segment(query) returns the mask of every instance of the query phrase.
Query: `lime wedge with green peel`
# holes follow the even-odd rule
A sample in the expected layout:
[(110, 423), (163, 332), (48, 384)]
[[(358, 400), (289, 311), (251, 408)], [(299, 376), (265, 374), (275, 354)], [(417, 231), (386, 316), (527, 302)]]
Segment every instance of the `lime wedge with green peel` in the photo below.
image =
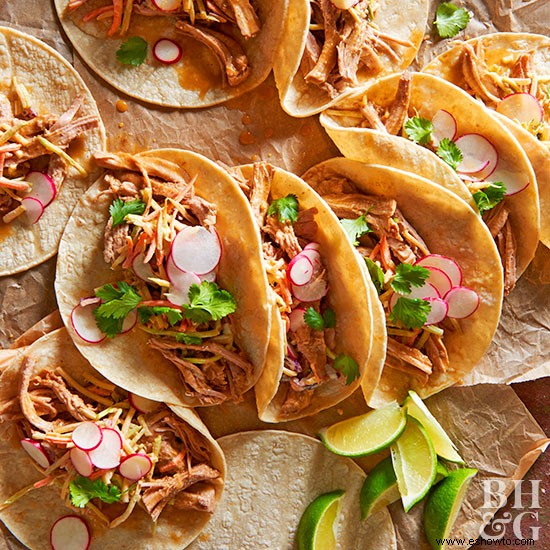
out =
[(392, 503), (397, 501), (400, 497), (397, 481), (393, 468), (391, 457), (388, 457), (375, 466), (368, 475), (362, 487), (360, 494), (360, 503), (362, 519), (366, 519), (369, 515), (373, 514)]
[(363, 456), (376, 453), (392, 444), (402, 433), (406, 425), (406, 418), (404, 410), (397, 404), (393, 403), (380, 409), (372, 410), (365, 414), (347, 419), (325, 428), (320, 431), (319, 436), (327, 448), (336, 454), (347, 456)]
[(477, 469), (464, 469), (459, 469), (449, 472), (449, 475), (436, 486), (428, 497), (424, 510), (424, 528), (426, 536), (433, 549), (439, 550), (447, 547), (442, 540), (448, 538), (461, 507), (468, 487), (472, 479), (477, 473)]
[(433, 486), (434, 485), (435, 485), (441, 481), (449, 475), (449, 470), (439, 461), (438, 461), (436, 469), (436, 474), (434, 482)]
[(460, 456), (457, 451), (456, 447), (439, 423), (426, 406), (417, 393), (411, 390), (404, 404), (407, 414), (417, 419), (423, 426), (426, 430), (434, 446), (437, 455), (451, 462), (464, 464), (464, 460)]
[(305, 510), (301, 518), (298, 526), (296, 538), (298, 550), (331, 550), (336, 548), (336, 540), (334, 528), (339, 509), (341, 497), (345, 494), (343, 490), (337, 490), (332, 492), (323, 494), (318, 497), (309, 504)]
[(402, 435), (391, 447), (391, 454), (394, 470), (405, 511), (407, 512), (427, 494), (435, 479), (437, 468), (437, 455), (426, 431), (416, 419), (408, 417), (407, 426)]

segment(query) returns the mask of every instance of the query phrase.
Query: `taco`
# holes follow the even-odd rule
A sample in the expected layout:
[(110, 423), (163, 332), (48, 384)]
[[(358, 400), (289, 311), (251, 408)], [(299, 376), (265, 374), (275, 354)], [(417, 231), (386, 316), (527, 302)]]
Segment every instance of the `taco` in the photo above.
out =
[(490, 343), (499, 321), (502, 301), (502, 269), (497, 249), (487, 228), (467, 204), (445, 189), (421, 177), (393, 168), (366, 164), (343, 158), (335, 158), (310, 168), (303, 177), (325, 200), (337, 215), (353, 231), (351, 235), (377, 289), (382, 306), (381, 321), (387, 323), (387, 351), (381, 379), (374, 393), (368, 387), (365, 396), (370, 406), (376, 407), (393, 400), (402, 401), (410, 388), (415, 390), (424, 398), (460, 381), (462, 377), (474, 367)]
[(412, 172), (444, 186), (469, 202), (476, 211), (481, 213), (497, 244), (504, 269), (504, 293), (509, 293), (534, 256), (539, 238), (539, 205), (536, 177), (525, 153), (515, 138), (481, 105), (458, 88), (432, 75), (408, 72), (387, 77), (352, 97), (346, 99), (325, 112), (321, 117), (321, 122), (335, 143), (346, 157), (369, 163), (379, 163)]
[(61, 242), (55, 285), (61, 315), (77, 347), (96, 369), (111, 381), (128, 390), (146, 397), (189, 406), (214, 405), (228, 400), (239, 401), (258, 379), (263, 366), (269, 337), (270, 309), (267, 298), (267, 280), (261, 264), (260, 242), (248, 204), (234, 180), (223, 170), (201, 155), (181, 150), (165, 149), (133, 155), (125, 154), (95, 153), (95, 161), (107, 170), (80, 201), (68, 223)]
[(290, 3), (285, 23), (284, 39), (274, 66), (274, 74), (283, 109), (292, 116), (305, 117), (320, 112), (354, 90), (384, 75), (405, 69), (412, 62), (421, 43), (428, 15), (428, 1), (418, 0), (408, 3), (405, 10), (402, 2), (391, 0), (350, 2), (345, 0), (296, 0)]
[[(423, 70), (447, 80), (460, 87), (500, 115), (499, 119), (515, 137), (526, 152), (536, 174), (540, 196), (541, 212), (548, 212), (550, 208), (550, 96), (548, 92), (550, 83), (550, 38), (541, 35), (522, 33), (497, 33), (482, 36), (459, 44), (435, 58)], [(541, 241), (550, 248), (550, 217), (541, 215)]]
[(63, 227), (79, 197), (96, 177), (88, 164), (92, 151), (105, 146), (105, 132), (93, 97), (80, 77), (69, 63), (50, 47), (30, 36), (10, 28), (0, 27), (0, 276), (21, 272), (41, 263), (56, 254)]
[(248, 200), (262, 238), (263, 262), (270, 288), (270, 296), (273, 303), (270, 343), (266, 363), (255, 390), (259, 419), (269, 422), (287, 421), (311, 415), (339, 403), (354, 392), (362, 382), (368, 387), (375, 388), (380, 375), (381, 365), (370, 366), (369, 358), (372, 347), (383, 345), (383, 340), (373, 337), (379, 327), (373, 326), (368, 288), (370, 284), (338, 220), (319, 196), (298, 177), (265, 162), (236, 168), (235, 173)]
[[(0, 482), (0, 518), (8, 528), (27, 548), (44, 548), (48, 546), (52, 527), (58, 519), (69, 516), (76, 517), (75, 536), (91, 535), (91, 548), (127, 547), (129, 539), (141, 547), (161, 549), (184, 547), (196, 537), (210, 519), (223, 490), (225, 463), (222, 451), (196, 414), (189, 409), (141, 399), (112, 384), (96, 372), (75, 348), (65, 329), (60, 329), (38, 340), (24, 351), (1, 375), (2, 427)], [(86, 451), (99, 441), (99, 446)]]
[(219, 104), (254, 88), (266, 79), (271, 70), (281, 35), (287, 6), (287, 0), (273, 2), (266, 0), (215, 0), (206, 2), (196, 0), (54, 0), (61, 23), (71, 43), (91, 69), (115, 88), (131, 96), (149, 103), (170, 107), (196, 108)]

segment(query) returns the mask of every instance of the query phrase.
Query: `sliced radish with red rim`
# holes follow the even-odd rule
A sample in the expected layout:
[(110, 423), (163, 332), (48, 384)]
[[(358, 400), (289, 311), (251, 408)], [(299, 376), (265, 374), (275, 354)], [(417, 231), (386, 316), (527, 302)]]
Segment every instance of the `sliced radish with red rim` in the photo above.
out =
[(209, 231), (201, 226), (189, 226), (179, 231), (172, 243), (171, 250), (171, 257), (173, 262), (176, 267), (183, 271), (199, 275), (207, 273), (215, 269), (220, 260), (221, 254), (221, 245), (215, 230)]
[(452, 114), (445, 110), (438, 110), (432, 118), (432, 123), (433, 127), (432, 136), (433, 142), (435, 146), (439, 145), (440, 141), (446, 138), (452, 141), (456, 137), (457, 129), (457, 125), (456, 120)]
[(398, 299), (402, 297), (410, 299), (420, 299), (425, 300), (429, 298), (431, 299), (440, 298), (441, 296), (439, 292), (435, 286), (431, 284), (426, 282), (422, 286), (418, 287), (412, 287), (411, 292), (407, 294), (403, 294), (395, 292), (392, 295), (389, 302), (389, 310), (391, 311), (395, 305)]
[(455, 143), (460, 150), (463, 157), (461, 162), (457, 167), (457, 173), (471, 174), (481, 172), (491, 166), (497, 166), (498, 160), (498, 152), (490, 141), (480, 134), (474, 133), (469, 134), (465, 134), (457, 139)]
[(305, 245), (303, 250), (314, 250), (319, 251), (320, 247), (320, 244), (315, 242), (310, 242)]
[(292, 294), (301, 302), (312, 302), (322, 299), (328, 292), (328, 282), (322, 278), (317, 278), (302, 286), (291, 285)]
[(156, 277), (151, 266), (149, 263), (144, 263), (145, 254), (141, 253), (135, 257), (132, 263), (132, 268), (136, 275), (143, 281), (148, 282), (149, 277)]
[(42, 202), (36, 198), (30, 197), (26, 197), (22, 199), (21, 204), (25, 209), (25, 214), (27, 219), (29, 223), (34, 224), (38, 222), (42, 215), (44, 211), (44, 206)]
[(209, 272), (198, 276), (201, 281), (214, 282), (216, 281), (217, 275), (215, 270), (213, 270)]
[(118, 468), (121, 475), (131, 481), (137, 481), (149, 473), (152, 467), (152, 462), (148, 455), (137, 453), (128, 456), (123, 459)]
[(176, 63), (182, 58), (183, 51), (180, 45), (169, 39), (164, 38), (157, 41), (154, 45), (152, 51), (153, 55), (158, 62), (168, 65)]
[(193, 284), (199, 285), (201, 284), (201, 280), (196, 274), (192, 273), (181, 272), (177, 280), (179, 285), (171, 287), (170, 292), (166, 294), (166, 298), (173, 304), (179, 306), (190, 303), (189, 294), (189, 290)]
[(516, 120), (520, 123), (525, 124), (532, 122), (535, 124), (542, 122), (544, 114), (543, 108), (537, 98), (530, 94), (523, 92), (511, 94), (503, 98), (498, 104), (496, 108), (497, 112), (511, 119)]
[(462, 272), (458, 264), (452, 259), (442, 255), (434, 254), (430, 254), (417, 261), (415, 265), (419, 265), (426, 268), (434, 267), (444, 272), (449, 278), (453, 286), (460, 286), (462, 282)]
[(448, 309), (447, 316), (451, 318), (462, 319), (470, 316), (476, 311), (479, 306), (480, 300), (478, 294), (473, 290), (466, 287), (459, 286), (452, 289), (445, 295), (444, 299), (448, 305)]
[(309, 249), (305, 249), (298, 255), (302, 257), (307, 257), (311, 262), (314, 268), (314, 274), (315, 276), (322, 267), (320, 252), (316, 249), (311, 248)]
[(73, 308), (70, 315), (71, 323), (78, 336), (83, 340), (89, 343), (98, 343), (104, 340), (106, 336), (97, 326), (96, 319), (93, 312), (98, 307), (99, 302), (92, 302), (92, 297), (86, 302), (83, 301)]
[(502, 182), (506, 187), (506, 191), (505, 195), (508, 196), (516, 194), (522, 191), (528, 187), (529, 183), (524, 173), (518, 170), (513, 171), (505, 169), (499, 166), (491, 175), (490, 182)]
[(102, 441), (99, 446), (88, 453), (93, 465), (101, 469), (109, 469), (117, 467), (120, 463), (120, 455), (122, 447), (122, 438), (118, 431), (111, 428), (102, 428)]
[(47, 468), (50, 464), (50, 460), (46, 452), (40, 443), (29, 438), (21, 439), (21, 446), (25, 451), (39, 466), (43, 468)]
[(91, 539), (90, 531), (84, 519), (75, 515), (68, 515), (60, 518), (54, 523), (50, 531), (50, 543), (53, 550), (86, 550), (89, 548)]
[(33, 189), (27, 195), (27, 197), (36, 199), (41, 202), (44, 208), (48, 206), (52, 202), (56, 195), (57, 191), (55, 183), (49, 175), (38, 171), (31, 171), (24, 177), (25, 181), (31, 183)]
[(130, 405), (139, 412), (145, 414), (153, 412), (159, 408), (160, 404), (159, 402), (151, 400), (129, 392), (128, 397)]
[(306, 311), (305, 308), (296, 308), (289, 314), (290, 328), (291, 331), (294, 332), (305, 325), (304, 315)]
[(305, 285), (311, 281), (313, 276), (314, 270), (312, 262), (305, 255), (296, 255), (288, 265), (287, 272), (289, 279), (293, 285), (300, 286)]
[(98, 447), (102, 441), (103, 436), (101, 427), (91, 421), (89, 422), (83, 422), (72, 431), (71, 439), (75, 446), (85, 451), (89, 451)]
[(122, 334), (124, 334), (128, 332), (133, 329), (137, 322), (138, 317), (138, 313), (137, 308), (135, 309), (130, 311), (126, 317), (125, 318), (123, 322), (121, 333)]
[(443, 299), (439, 298), (428, 298), (424, 300), (430, 304), (431, 308), (426, 320), (425, 325), (431, 325), (439, 323), (444, 320), (447, 315), (448, 309), (448, 304)]
[(434, 286), (438, 291), (440, 296), (444, 296), (453, 286), (451, 281), (448, 275), (442, 270), (438, 268), (432, 266), (428, 266), (427, 269), (431, 272), (425, 282)]
[(89, 477), (93, 473), (94, 469), (91, 459), (87, 452), (77, 447), (70, 450), (70, 459), (74, 467), (78, 474), (84, 477)]

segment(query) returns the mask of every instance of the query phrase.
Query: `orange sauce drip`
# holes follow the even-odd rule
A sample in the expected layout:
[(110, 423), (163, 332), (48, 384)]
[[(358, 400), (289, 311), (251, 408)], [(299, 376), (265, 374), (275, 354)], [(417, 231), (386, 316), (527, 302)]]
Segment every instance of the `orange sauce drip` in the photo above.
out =
[(243, 125), (250, 125), (252, 120), (249, 114), (248, 113), (244, 113), (241, 119)]
[(249, 131), (247, 130), (240, 133), (239, 138), (239, 142), (243, 145), (250, 145), (255, 143), (255, 136)]
[(127, 111), (128, 110), (128, 106), (127, 102), (121, 99), (120, 99), (116, 101), (115, 106), (117, 111), (121, 113), (123, 113)]
[(70, 142), (67, 152), (73, 159), (77, 160), (83, 156), (85, 147), (85, 142), (86, 138), (85, 135), (81, 135)]

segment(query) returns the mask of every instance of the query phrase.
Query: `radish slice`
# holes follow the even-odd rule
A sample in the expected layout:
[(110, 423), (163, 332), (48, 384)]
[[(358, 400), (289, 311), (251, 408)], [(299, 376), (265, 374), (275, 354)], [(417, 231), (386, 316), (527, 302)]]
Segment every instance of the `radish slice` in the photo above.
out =
[(166, 270), (168, 278), (174, 288), (183, 290), (187, 289), (187, 291), (192, 284), (200, 284), (201, 279), (196, 273), (184, 271), (177, 267), (170, 256), (168, 259), (166, 266)]
[(82, 450), (87, 451), (97, 448), (103, 440), (102, 428), (93, 422), (84, 422), (77, 426), (74, 430), (71, 437), (73, 444)]
[(159, 402), (151, 400), (129, 392), (128, 394), (128, 398), (131, 406), (139, 412), (143, 414), (151, 413), (158, 409), (159, 405)]
[(87, 452), (76, 447), (70, 450), (70, 459), (74, 467), (78, 474), (84, 477), (89, 477), (93, 472), (93, 465), (91, 460)]
[(49, 458), (44, 449), (40, 443), (28, 438), (26, 438), (21, 440), (21, 446), (25, 451), (39, 466), (43, 468), (47, 468), (50, 464)]
[(322, 278), (316, 278), (306, 285), (301, 286), (291, 285), (292, 294), (299, 300), (302, 302), (311, 302), (319, 300), (327, 294), (328, 290), (328, 282)]
[(424, 324), (427, 325), (431, 325), (436, 324), (444, 320), (447, 315), (448, 310), (449, 306), (445, 301), (440, 298), (427, 298), (426, 301), (431, 304), (431, 309)]
[(216, 281), (217, 275), (215, 270), (213, 270), (208, 273), (204, 274), (198, 276), (201, 281), (214, 282)]
[(445, 296), (453, 286), (449, 277), (445, 272), (438, 268), (431, 266), (426, 268), (431, 272), (426, 280), (426, 282), (434, 286), (438, 291), (440, 296)]
[(199, 275), (207, 273), (215, 269), (219, 262), (221, 255), (221, 245), (215, 230), (211, 232), (201, 226), (188, 226), (179, 232), (172, 243), (171, 252), (171, 257), (176, 267), (183, 271)]
[(25, 209), (25, 214), (27, 219), (29, 223), (34, 224), (38, 222), (42, 215), (44, 211), (44, 206), (42, 202), (36, 198), (30, 197), (26, 197), (22, 199), (21, 204)]
[(460, 319), (468, 317), (476, 311), (479, 305), (480, 301), (478, 294), (473, 290), (462, 286), (458, 286), (450, 290), (444, 298), (448, 305), (447, 317)]
[(153, 3), (159, 10), (168, 12), (177, 10), (182, 4), (182, 0), (152, 0)]
[(152, 52), (156, 60), (164, 64), (169, 65), (176, 63), (182, 58), (183, 51), (179, 44), (169, 39), (164, 38), (157, 41), (153, 47)]
[(147, 282), (150, 277), (154, 277), (155, 275), (149, 263), (144, 263), (145, 254), (141, 253), (135, 257), (132, 263), (132, 268), (137, 276), (143, 281)]
[(289, 264), (287, 271), (288, 276), (292, 284), (298, 286), (304, 286), (312, 280), (314, 270), (312, 262), (306, 256), (300, 255), (296, 255)]
[(25, 176), (24, 180), (32, 184), (32, 190), (27, 196), (27, 197), (36, 199), (42, 203), (45, 208), (52, 202), (56, 195), (57, 191), (55, 183), (51, 177), (44, 173), (36, 171), (31, 171)]
[(449, 278), (453, 286), (460, 286), (462, 281), (462, 271), (455, 261), (445, 256), (436, 254), (430, 254), (417, 261), (415, 265), (419, 265), (429, 269), (432, 267), (439, 269), (445, 273)]
[(314, 250), (319, 251), (320, 247), (319, 243), (313, 242), (311, 242), (305, 245), (303, 250)]
[(305, 325), (304, 314), (306, 310), (303, 308), (295, 308), (289, 315), (290, 326), (290, 330), (294, 332)]
[(118, 431), (111, 428), (102, 428), (103, 436), (102, 440), (99, 446), (89, 452), (89, 456), (94, 466), (101, 469), (109, 469), (117, 467), (120, 463), (120, 455), (122, 447), (122, 438)]
[(435, 286), (427, 282), (420, 287), (412, 287), (410, 294), (403, 294), (395, 292), (392, 295), (389, 301), (389, 307), (390, 313), (398, 299), (402, 297), (410, 299), (420, 299), (424, 300), (431, 299), (440, 298), (441, 296), (439, 292)]
[(80, 338), (89, 343), (98, 343), (104, 340), (107, 336), (98, 328), (93, 311), (98, 307), (96, 302), (83, 305), (81, 303), (74, 307), (70, 316), (72, 325), (75, 331)]
[(171, 288), (171, 292), (166, 294), (166, 298), (173, 304), (179, 306), (190, 303), (189, 294), (190, 287), (194, 284), (201, 285), (201, 280), (195, 273), (180, 272), (178, 279), (178, 286), (174, 286)]
[(457, 129), (457, 125), (456, 120), (452, 114), (445, 110), (438, 110), (432, 119), (433, 129), (432, 134), (433, 144), (437, 147), (442, 139), (446, 138), (452, 141), (456, 137)]
[(315, 249), (304, 249), (298, 256), (306, 257), (310, 260), (313, 265), (314, 271), (314, 277), (318, 272), (318, 270), (322, 268), (321, 257), (319, 252)]
[(503, 98), (497, 106), (495, 110), (511, 119), (516, 120), (520, 123), (530, 123), (532, 120), (536, 125), (543, 121), (543, 108), (536, 97), (528, 93), (522, 92), (511, 94)]
[(54, 523), (50, 531), (50, 543), (53, 550), (88, 550), (91, 538), (90, 531), (86, 523), (81, 517), (74, 515), (68, 515), (60, 518)]
[(136, 453), (128, 456), (124, 458), (119, 467), (119, 471), (122, 476), (132, 481), (137, 481), (149, 473), (152, 467), (152, 462), (148, 455)]
[(513, 195), (522, 191), (529, 186), (529, 181), (526, 181), (524, 174), (520, 172), (507, 170), (499, 167), (491, 174), (490, 182), (503, 182), (506, 187), (506, 191), (505, 195), (508, 196)]
[(492, 143), (483, 136), (479, 134), (472, 133), (463, 135), (455, 141), (456, 146), (460, 149), (463, 159), (457, 168), (457, 172), (467, 174), (478, 173), (492, 165), (496, 166), (498, 162), (498, 154)]
[(121, 334), (124, 334), (128, 332), (133, 329), (137, 322), (138, 314), (137, 308), (135, 309), (130, 311), (129, 313), (124, 320), (123, 323), (122, 327)]

